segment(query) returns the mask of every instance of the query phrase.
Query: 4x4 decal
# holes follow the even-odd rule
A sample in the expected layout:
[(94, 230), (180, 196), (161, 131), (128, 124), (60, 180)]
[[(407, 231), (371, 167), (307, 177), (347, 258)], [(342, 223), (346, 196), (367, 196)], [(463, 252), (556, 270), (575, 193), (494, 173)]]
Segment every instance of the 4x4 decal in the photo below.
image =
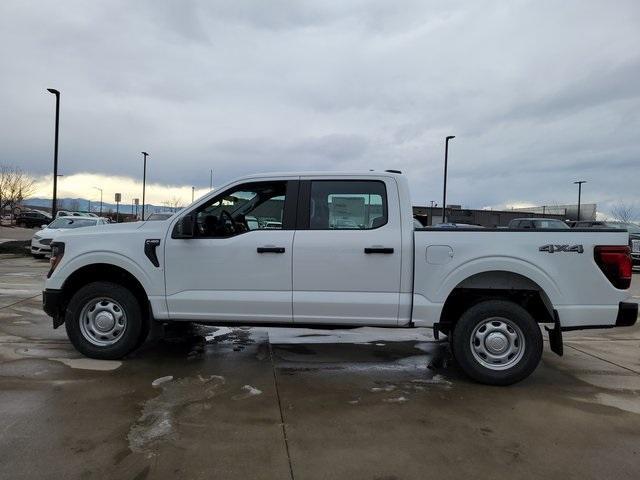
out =
[(583, 245), (580, 244), (576, 245), (559, 245), (550, 244), (544, 245), (539, 247), (539, 251), (542, 252), (554, 253), (559, 252), (569, 252), (582, 254), (584, 251)]

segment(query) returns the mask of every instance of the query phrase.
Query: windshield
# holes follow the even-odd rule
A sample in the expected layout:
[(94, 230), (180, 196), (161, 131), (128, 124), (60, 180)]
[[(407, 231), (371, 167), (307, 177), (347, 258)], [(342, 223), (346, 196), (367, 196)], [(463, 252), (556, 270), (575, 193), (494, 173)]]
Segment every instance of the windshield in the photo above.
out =
[(92, 226), (96, 226), (97, 220), (95, 219), (91, 219), (72, 217), (60, 217), (48, 225), (48, 228), (57, 229), (69, 229)]

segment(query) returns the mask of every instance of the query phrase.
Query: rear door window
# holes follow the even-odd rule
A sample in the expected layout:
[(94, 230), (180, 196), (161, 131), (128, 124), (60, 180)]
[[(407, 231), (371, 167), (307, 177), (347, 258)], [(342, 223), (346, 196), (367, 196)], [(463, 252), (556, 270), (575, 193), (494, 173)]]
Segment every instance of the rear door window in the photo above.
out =
[(309, 212), (309, 229), (316, 230), (367, 230), (379, 228), (386, 224), (388, 220), (386, 187), (382, 181), (340, 181), (320, 180), (311, 182)]

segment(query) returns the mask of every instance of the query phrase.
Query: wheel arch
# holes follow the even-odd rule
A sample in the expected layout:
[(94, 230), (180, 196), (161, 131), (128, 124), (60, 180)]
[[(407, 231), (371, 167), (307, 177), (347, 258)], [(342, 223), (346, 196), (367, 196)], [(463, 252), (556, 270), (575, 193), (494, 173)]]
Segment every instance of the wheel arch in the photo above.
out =
[(492, 270), (472, 274), (460, 281), (451, 289), (444, 302), (437, 328), (446, 334), (465, 311), (474, 305), (482, 301), (492, 299), (500, 299), (513, 301), (527, 310), (538, 323), (554, 323), (554, 317), (553, 302), (546, 290), (528, 276), (509, 270)]
[(143, 313), (143, 318), (147, 318), (152, 313), (147, 292), (142, 283), (136, 276), (127, 270), (119, 266), (108, 263), (89, 263), (77, 269), (67, 277), (62, 285), (63, 311), (74, 293), (78, 291), (82, 286), (92, 282), (101, 281), (109, 281), (120, 285), (130, 290), (138, 301)]

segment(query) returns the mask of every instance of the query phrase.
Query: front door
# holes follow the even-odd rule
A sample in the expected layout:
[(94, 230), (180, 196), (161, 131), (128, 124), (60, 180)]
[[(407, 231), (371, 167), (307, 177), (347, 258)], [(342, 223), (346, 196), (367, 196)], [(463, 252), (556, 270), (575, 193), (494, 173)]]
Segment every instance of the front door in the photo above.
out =
[(400, 294), (401, 260), (401, 232), (398, 193), (393, 180), (384, 177), (379, 180), (311, 180), (301, 181), (298, 225), (293, 245), (293, 314), (295, 323), (382, 325), (397, 325)]
[(185, 214), (194, 213), (196, 220), (194, 238), (173, 238), (170, 232), (166, 241), (165, 253), (167, 306), (171, 319), (233, 321), (242, 322), (292, 322), (292, 251), (294, 231), (295, 204), (298, 181), (275, 180), (245, 183), (232, 187)]

